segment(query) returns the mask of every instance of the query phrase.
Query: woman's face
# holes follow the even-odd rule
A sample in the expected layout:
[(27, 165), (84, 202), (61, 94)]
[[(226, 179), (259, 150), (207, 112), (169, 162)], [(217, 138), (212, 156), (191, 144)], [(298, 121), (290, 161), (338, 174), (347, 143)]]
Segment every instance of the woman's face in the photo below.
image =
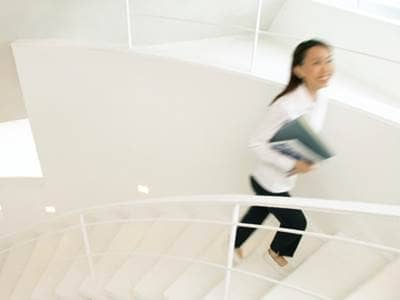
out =
[(328, 83), (334, 72), (334, 67), (332, 59), (332, 55), (331, 51), (327, 48), (322, 46), (315, 46), (309, 49), (308, 49), (306, 54), (302, 65), (296, 66), (294, 71), (297, 76), (303, 79), (307, 86), (315, 90), (322, 88), (328, 85)]

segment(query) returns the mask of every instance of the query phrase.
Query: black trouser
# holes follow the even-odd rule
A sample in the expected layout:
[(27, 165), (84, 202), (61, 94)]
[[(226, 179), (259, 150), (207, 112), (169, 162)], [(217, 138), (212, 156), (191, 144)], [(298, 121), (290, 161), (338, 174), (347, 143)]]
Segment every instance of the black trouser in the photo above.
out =
[[(240, 223), (261, 224), (265, 219), (269, 213), (273, 214), (280, 222), (280, 227), (283, 228), (301, 230), (305, 230), (307, 223), (304, 215), (302, 211), (297, 209), (278, 208), (274, 207), (251, 206), (243, 217)], [(298, 234), (287, 233), (283, 232), (277, 232), (270, 246), (272, 250), (280, 255), (292, 257), (294, 254), (302, 236)], [(255, 230), (255, 228), (242, 227), (238, 227), (236, 234), (235, 248), (239, 248)], [(253, 177), (250, 177), (252, 187), (257, 195), (272, 196), (290, 197), (290, 193), (273, 193), (268, 191), (261, 187)]]

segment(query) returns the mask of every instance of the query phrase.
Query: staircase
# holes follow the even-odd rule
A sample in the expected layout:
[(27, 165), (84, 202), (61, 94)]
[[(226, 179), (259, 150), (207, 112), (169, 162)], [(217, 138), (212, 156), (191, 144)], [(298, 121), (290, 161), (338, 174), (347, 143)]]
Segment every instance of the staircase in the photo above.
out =
[[(150, 143), (146, 136), (140, 141), (141, 130), (116, 136), (113, 130), (101, 130), (106, 118), (116, 129), (139, 128), (141, 114), (159, 121), (164, 114), (164, 107), (153, 109), (164, 102), (166, 111), (172, 111), (170, 104), (159, 100), (173, 99), (179, 109), (191, 99), (191, 103), (177, 115), (179, 122), (169, 127), (164, 122), (160, 127), (171, 132), (195, 121), (200, 111), (209, 114), (210, 107), (221, 106), (215, 110), (216, 122), (209, 121), (209, 132), (214, 132), (221, 121), (219, 114), (235, 104), (235, 93), (246, 101), (229, 120), (237, 120), (236, 116), (252, 117), (244, 110), (252, 96), (248, 92), (258, 90), (264, 101), (264, 90), (244, 87), (246, 94), (240, 95), (233, 89), (229, 97), (216, 86), (233, 86), (239, 82), (196, 72), (191, 74), (200, 83), (187, 94), (181, 93), (189, 69), (180, 66), (181, 74), (173, 75), (178, 66), (167, 61), (154, 63), (149, 60), (137, 61), (136, 52), (171, 57), (251, 74), (273, 83), (275, 88), (286, 82), (290, 55), (297, 41), (276, 22), (294, 19), (281, 16), (291, 12), (305, 20), (303, 30), (295, 31), (298, 38), (307, 36), (315, 26), (313, 18), (307, 18), (307, 14), (315, 14), (316, 1), (270, 1), (288, 6), (290, 10), (278, 8), (265, 10), (270, 20), (260, 28), (271, 33), (259, 35), (255, 69), (250, 72), (254, 36), (252, 32), (229, 29), (208, 34), (208, 29), (198, 35), (189, 35), (151, 46), (134, 46), (129, 56), (123, 51), (107, 51), (89, 48), (79, 51), (59, 43), (56, 51), (37, 45), (26, 48), (15, 45), (15, 61), (19, 68), (19, 82), (24, 84), (23, 92), (42, 151), (42, 159), (53, 177), (60, 183), (52, 186), (48, 193), (38, 193), (37, 200), (64, 190), (70, 174), (75, 174), (72, 187), (87, 187), (86, 191), (67, 194), (65, 199), (83, 195), (88, 199), (102, 203), (118, 189), (123, 197), (130, 196), (132, 179), (142, 178), (143, 170), (155, 170), (161, 163), (137, 165), (140, 161), (131, 161), (132, 149), (143, 147), (143, 157), (159, 156), (150, 149), (179, 145), (181, 140), (188, 140), (186, 133), (167, 144), (156, 126), (143, 127), (145, 132), (161, 144)], [(53, 225), (39, 231), (33, 229), (26, 237), (0, 244), (0, 299), (25, 300), (224, 300), (227, 255), (229, 242), (231, 209), (227, 207), (197, 207), (158, 205), (150, 208), (112, 209), (86, 215), (84, 228), (78, 222)], [(304, 236), (297, 253), (286, 268), (279, 268), (264, 254), (275, 233), (258, 229), (244, 245), (245, 259), (235, 259), (230, 285), (229, 300), (312, 300), (317, 299), (336, 300), (399, 300), (400, 294), (397, 284), (400, 275), (400, 259), (397, 255), (335, 240)], [(338, 68), (330, 93), (330, 98), (391, 124), (400, 124), (396, 76), (389, 76), (398, 73), (398, 41), (394, 38), (381, 44), (382, 32), (398, 37), (398, 29), (380, 22), (357, 19), (345, 29), (349, 34), (336, 28), (326, 30), (326, 37), (337, 36), (335, 44), (353, 49), (354, 26), (365, 24), (380, 31), (365, 40), (362, 49), (377, 45), (382, 49), (384, 60), (336, 49)], [(388, 162), (396, 161), (398, 144), (391, 143), (397, 139), (385, 126), (376, 132), (363, 137), (369, 144), (371, 135), (382, 137), (375, 147), (384, 149)], [(227, 139), (226, 134), (215, 135), (217, 142), (223, 136), (228, 142), (237, 140), (237, 144), (226, 144), (232, 158), (212, 169), (205, 168), (205, 174), (218, 170), (227, 170), (240, 157), (231, 151), (244, 143), (238, 140), (236, 127), (229, 127), (228, 131), (236, 133)], [(125, 177), (125, 184), (103, 178), (110, 186), (107, 194), (97, 191), (97, 180), (91, 186), (88, 180), (105, 171)], [(394, 186), (390, 180), (397, 177), (379, 174), (375, 177), (367, 177), (361, 182), (386, 182), (375, 186), (375, 194), (386, 185)], [(241, 21), (243, 8), (229, 12), (230, 4), (219, 9), (221, 24), (232, 16)], [(59, 158), (68, 155), (75, 164), (93, 172), (81, 176), (66, 163), (60, 169)], [(339, 165), (345, 172), (331, 174), (348, 174), (351, 179), (358, 177), (348, 173), (348, 163), (366, 148), (362, 144)], [(9, 21), (21, 19), (29, 11), (10, 6)], [(309, 231), (322, 233), (321, 219), (308, 218)], [(346, 123), (339, 116), (336, 123), (345, 123), (345, 136), (351, 140), (360, 138), (358, 127), (352, 135)], [(198, 169), (204, 162), (196, 160), (196, 164), (187, 164), (198, 178), (207, 179)], [(361, 239), (367, 235), (361, 226), (356, 226), (350, 230), (353, 237)], [(16, 35), (12, 31), (6, 41), (22, 36), (31, 37), (48, 35), (35, 33), (29, 27), (28, 34)], [(168, 180), (159, 189), (166, 194), (181, 190), (181, 184), (170, 189)], [(213, 179), (202, 182), (201, 191), (219, 190), (219, 183), (211, 190)], [(327, 12), (325, 19), (331, 15), (338, 20), (348, 20), (347, 13)], [(115, 145), (124, 150), (117, 153), (119, 160), (107, 160)], [(112, 89), (96, 93), (112, 81), (107, 75), (117, 78)], [(180, 84), (173, 89), (166, 78), (180, 75), (176, 81)], [(182, 173), (170, 174), (175, 165), (163, 167), (171, 177), (181, 178)], [(348, 236), (349, 231), (328, 232), (337, 237)], [(206, 77), (216, 78), (212, 85), (202, 85)], [(199, 8), (188, 9), (201, 11), (201, 5), (208, 16), (209, 5), (202, 3)], [(364, 132), (365, 126), (352, 116), (351, 120)], [(196, 219), (219, 220), (215, 223), (191, 222)], [(61, 33), (71, 29), (43, 26)], [(270, 216), (265, 224), (277, 226), (276, 220)], [(82, 145), (90, 137), (91, 141), (74, 153), (75, 145)], [(207, 95), (198, 93), (212, 86), (213, 92)], [(15, 198), (32, 200), (28, 192)], [(15, 73), (3, 82), (18, 81)], [(219, 149), (209, 157), (224, 157)], [(6, 58), (15, 69), (10, 50)], [(162, 40), (170, 38), (167, 30), (161, 33)], [(106, 26), (107, 33), (115, 37), (112, 27)], [(92, 38), (102, 35), (96, 26)], [(217, 101), (213, 97), (228, 99), (227, 104)], [(321, 28), (338, 22), (321, 22)], [(352, 200), (354, 195), (352, 181), (349, 188)], [(298, 12), (297, 7), (305, 4), (307, 9)], [(129, 106), (133, 99), (138, 100), (137, 106)], [(195, 138), (191, 149), (199, 148)], [(255, 17), (255, 1), (250, 15)], [(222, 173), (214, 177), (225, 178), (228, 174)], [(171, 147), (170, 153), (182, 154)], [(153, 95), (158, 88), (161, 92), (157, 97)], [(165, 19), (159, 23), (167, 29)], [(274, 31), (283, 33), (281, 37), (274, 35)], [(78, 74), (91, 79), (86, 82)], [(148, 83), (150, 94), (144, 93)], [(203, 116), (198, 123), (205, 126)], [(398, 174), (394, 166), (390, 174)], [(377, 128), (372, 122), (368, 129)], [(96, 199), (104, 194), (103, 202)], [(118, 14), (118, 21), (126, 16)], [(78, 94), (67, 94), (74, 89)], [(3, 198), (14, 198), (2, 193)], [(99, 161), (110, 163), (100, 166)], [(88, 82), (94, 86), (87, 90)], [(93, 107), (100, 108), (93, 114)], [(205, 105), (191, 109), (200, 103)], [(17, 13), (11, 18), (14, 8)]]
[[(229, 240), (231, 208), (225, 207), (175, 207), (159, 206), (153, 209), (143, 208), (121, 212), (106, 212), (85, 218), (86, 228), (94, 269), (94, 275), (90, 270), (80, 226), (70, 226), (51, 234), (42, 232), (31, 242), (23, 244), (16, 243), (3, 257), (0, 276), (0, 299), (65, 300), (133, 300), (201, 300), (216, 300), (224, 298), (226, 254)], [(400, 273), (400, 260), (395, 255), (381, 252), (365, 247), (333, 240), (324, 240), (311, 236), (304, 236), (295, 257), (289, 260), (289, 267), (279, 268), (264, 255), (274, 233), (268, 230), (256, 230), (243, 247), (245, 259), (235, 258), (230, 287), (230, 300), (335, 299), (353, 300), (370, 299), (399, 299), (400, 294), (396, 286)], [(313, 218), (308, 217), (309, 223), (308, 231), (319, 232), (318, 225), (314, 223)], [(189, 222), (196, 219), (217, 220), (216, 224)], [(276, 218), (269, 216), (264, 225), (277, 226)], [(180, 217), (180, 222), (171, 220)], [(336, 233), (340, 238), (343, 233)]]

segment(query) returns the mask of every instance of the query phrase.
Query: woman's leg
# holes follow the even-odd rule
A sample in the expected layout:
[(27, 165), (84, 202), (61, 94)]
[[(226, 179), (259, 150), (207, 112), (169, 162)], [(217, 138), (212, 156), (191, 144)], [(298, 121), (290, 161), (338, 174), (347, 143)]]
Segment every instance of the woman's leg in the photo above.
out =
[[(261, 206), (251, 206), (247, 212), (242, 218), (241, 223), (244, 223), (260, 225), (265, 219), (269, 213), (269, 208)], [(237, 249), (241, 247), (241, 246), (249, 237), (255, 230), (255, 228), (243, 227), (238, 227), (236, 233), (235, 248)], [(258, 184), (258, 182), (252, 177), (250, 177), (251, 186), (254, 191), (256, 195), (273, 196), (290, 196), (286, 193), (275, 194), (268, 191)]]
[[(282, 228), (301, 230), (306, 230), (307, 222), (304, 213), (300, 210), (296, 209), (276, 208), (270, 208), (269, 211), (279, 220), (281, 229)], [(294, 254), (298, 246), (301, 239), (302, 235), (282, 232), (277, 232), (270, 246), (272, 250), (276, 253), (281, 256), (285, 256), (292, 257)]]
[[(260, 224), (264, 221), (268, 214), (268, 208), (264, 207), (256, 206), (251, 206), (243, 217), (241, 221), (241, 223), (255, 224)], [(240, 248), (241, 246), (255, 230), (255, 228), (243, 227), (238, 227), (236, 233), (235, 248)]]

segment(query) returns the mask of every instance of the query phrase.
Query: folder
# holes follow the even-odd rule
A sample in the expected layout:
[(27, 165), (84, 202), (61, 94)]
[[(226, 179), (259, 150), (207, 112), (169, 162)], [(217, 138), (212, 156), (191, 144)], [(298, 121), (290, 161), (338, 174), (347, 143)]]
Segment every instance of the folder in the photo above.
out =
[(318, 162), (334, 156), (333, 152), (330, 148), (314, 130), (309, 125), (304, 116), (303, 116), (287, 123), (281, 127), (275, 135), (271, 138), (270, 143), (272, 148), (284, 154), (292, 157), (296, 159), (305, 160), (312, 162)]

